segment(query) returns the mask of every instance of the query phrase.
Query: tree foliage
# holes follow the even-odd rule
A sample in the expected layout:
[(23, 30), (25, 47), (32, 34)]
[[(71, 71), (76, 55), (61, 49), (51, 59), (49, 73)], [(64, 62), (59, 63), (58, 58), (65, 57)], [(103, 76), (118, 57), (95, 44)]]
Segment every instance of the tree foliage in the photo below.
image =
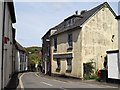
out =
[(25, 48), (28, 53), (30, 52), (33, 53), (40, 51), (42, 48), (40, 47), (29, 47)]
[(34, 63), (35, 64), (39, 64), (41, 58), (39, 57), (38, 56), (36, 53), (31, 53), (33, 54), (30, 54), (28, 58), (29, 60), (30, 61)]
[(28, 52), (28, 57), (29, 69), (33, 70), (34, 68), (35, 70), (35, 66), (36, 64), (39, 65), (41, 64), (41, 58), (39, 54), (40, 54), (41, 48), (42, 47), (27, 47), (26, 49), (25, 47), (27, 54)]

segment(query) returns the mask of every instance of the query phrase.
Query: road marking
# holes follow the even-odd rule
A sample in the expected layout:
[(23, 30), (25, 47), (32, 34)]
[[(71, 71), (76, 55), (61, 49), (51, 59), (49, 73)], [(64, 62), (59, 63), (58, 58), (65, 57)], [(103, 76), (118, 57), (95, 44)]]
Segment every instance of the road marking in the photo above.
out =
[(50, 84), (45, 82), (40, 82), (49, 86), (54, 86)]
[(56, 80), (52, 80), (55, 81), (63, 83), (69, 83), (67, 82), (66, 82), (58, 80), (54, 79)]
[(39, 76), (39, 74), (38, 76), (36, 72), (35, 74), (38, 78)]
[(59, 88), (63, 90), (69, 90), (62, 87)]
[(24, 90), (24, 86), (22, 80), (21, 80), (24, 74), (24, 72), (20, 77), (19, 79), (20, 83), (20, 88), (22, 88), (22, 90)]
[[(63, 83), (67, 83), (69, 82), (62, 81), (58, 79), (59, 80), (55, 79), (54, 80), (47, 77), (41, 77), (44, 78), (50, 80), (59, 82)], [(40, 77), (37, 73), (34, 74), (38, 77)]]

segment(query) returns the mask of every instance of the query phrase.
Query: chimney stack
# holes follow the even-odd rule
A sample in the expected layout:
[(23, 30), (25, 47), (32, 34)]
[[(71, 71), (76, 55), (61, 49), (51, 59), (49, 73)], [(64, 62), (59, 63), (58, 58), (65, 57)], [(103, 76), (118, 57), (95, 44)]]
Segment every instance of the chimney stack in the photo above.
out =
[(78, 11), (75, 11), (75, 14), (78, 15)]
[(80, 12), (80, 16), (81, 15), (86, 12), (87, 12), (87, 10), (83, 10)]

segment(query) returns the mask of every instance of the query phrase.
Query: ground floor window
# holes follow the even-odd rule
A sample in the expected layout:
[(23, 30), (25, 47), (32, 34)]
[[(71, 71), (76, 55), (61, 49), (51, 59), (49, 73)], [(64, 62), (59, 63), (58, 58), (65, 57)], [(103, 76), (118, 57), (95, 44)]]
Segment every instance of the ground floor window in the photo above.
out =
[(59, 72), (60, 70), (61, 64), (60, 63), (60, 59), (57, 59), (57, 65), (56, 72)]
[(72, 59), (70, 58), (68, 59), (67, 60), (67, 68), (66, 72), (69, 73), (72, 71)]

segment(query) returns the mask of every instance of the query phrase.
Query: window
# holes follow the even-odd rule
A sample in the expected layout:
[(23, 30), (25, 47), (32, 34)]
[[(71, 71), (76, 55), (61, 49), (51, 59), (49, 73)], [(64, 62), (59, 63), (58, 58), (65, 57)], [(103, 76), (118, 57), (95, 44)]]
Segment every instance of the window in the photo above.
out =
[(64, 26), (67, 27), (74, 24), (74, 18), (73, 18), (71, 19), (70, 19), (66, 21)]
[(60, 59), (57, 59), (57, 65), (56, 72), (59, 72), (60, 70), (61, 65), (60, 64)]
[(64, 23), (66, 23), (66, 27), (70, 26), (71, 22), (71, 20), (68, 20)]
[(68, 20), (68, 26), (72, 24), (71, 20), (72, 19)]
[(73, 44), (72, 35), (73, 34), (68, 34), (68, 49), (72, 49)]
[(54, 38), (54, 51), (57, 51), (57, 38)]
[(69, 73), (72, 71), (72, 59), (70, 58), (71, 59), (67, 59), (67, 68), (66, 72)]
[(73, 25), (75, 21), (74, 17), (72, 20), (71, 18), (72, 25)]

